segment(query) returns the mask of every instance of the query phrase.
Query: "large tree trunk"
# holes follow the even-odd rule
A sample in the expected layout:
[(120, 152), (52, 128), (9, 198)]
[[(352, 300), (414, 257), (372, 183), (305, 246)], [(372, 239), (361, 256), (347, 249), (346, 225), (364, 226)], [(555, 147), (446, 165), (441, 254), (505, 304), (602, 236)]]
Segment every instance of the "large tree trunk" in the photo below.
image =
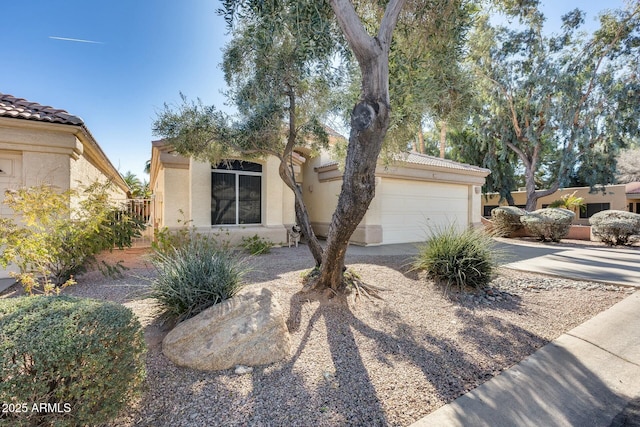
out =
[(343, 32), (360, 66), (362, 74), (362, 91), (360, 101), (354, 108), (351, 115), (351, 129), (341, 192), (338, 200), (338, 204), (330, 225), (319, 276), (312, 286), (316, 288), (339, 288), (342, 282), (345, 257), (350, 238), (365, 214), (375, 194), (375, 173), (378, 157), (388, 128), (390, 116), (388, 80), (389, 76), (388, 56), (392, 33), (405, 0), (391, 0), (388, 4), (377, 37), (373, 38), (365, 30), (350, 1), (346, 0), (331, 0), (331, 4)]

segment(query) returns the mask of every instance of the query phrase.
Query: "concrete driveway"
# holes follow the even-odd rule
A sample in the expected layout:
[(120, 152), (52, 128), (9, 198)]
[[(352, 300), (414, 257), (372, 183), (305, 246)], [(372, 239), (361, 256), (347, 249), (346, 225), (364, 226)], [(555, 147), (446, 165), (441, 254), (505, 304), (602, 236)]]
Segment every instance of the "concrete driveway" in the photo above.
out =
[(590, 247), (544, 245), (506, 239), (497, 239), (498, 243), (497, 247), (503, 253), (502, 266), (512, 269), (541, 273), (569, 278), (612, 283), (630, 286), (640, 287), (640, 248), (613, 248), (596, 246)]

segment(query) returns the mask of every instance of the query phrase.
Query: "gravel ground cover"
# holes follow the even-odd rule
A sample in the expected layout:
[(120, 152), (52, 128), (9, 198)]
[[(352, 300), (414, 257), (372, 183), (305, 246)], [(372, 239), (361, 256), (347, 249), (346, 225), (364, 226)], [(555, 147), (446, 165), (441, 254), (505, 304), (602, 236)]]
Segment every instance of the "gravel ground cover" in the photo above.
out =
[(130, 307), (141, 319), (149, 349), (147, 360), (148, 375), (145, 393), (114, 426), (176, 426), (221, 425), (282, 426), (408, 425), (507, 369), (555, 338), (611, 306), (633, 291), (625, 288), (596, 283), (569, 280), (503, 270), (486, 291), (472, 294), (446, 294), (420, 274), (408, 271), (409, 259), (403, 256), (350, 256), (347, 261), (361, 276), (364, 281), (387, 289), (382, 295), (384, 300), (361, 300), (349, 308), (343, 302), (314, 293), (301, 293), (301, 273), (313, 264), (306, 246), (295, 248), (275, 248), (269, 254), (257, 257), (247, 287), (267, 287), (275, 293), (286, 314), (286, 321), (292, 335), (293, 350), (289, 358), (273, 365), (254, 368), (252, 372), (239, 375), (233, 371), (203, 372), (175, 366), (161, 353), (161, 342), (170, 327), (160, 324), (153, 301), (144, 297), (154, 273), (142, 250), (116, 251), (105, 256), (112, 260), (123, 259), (130, 269), (124, 278), (113, 280), (92, 272), (80, 277), (77, 285), (63, 291), (73, 295), (113, 300)]

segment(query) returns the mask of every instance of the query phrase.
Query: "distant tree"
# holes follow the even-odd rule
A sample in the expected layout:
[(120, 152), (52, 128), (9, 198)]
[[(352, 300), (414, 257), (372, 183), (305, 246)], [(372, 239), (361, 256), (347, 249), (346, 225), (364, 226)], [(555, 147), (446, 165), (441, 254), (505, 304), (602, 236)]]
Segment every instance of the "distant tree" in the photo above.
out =
[(619, 155), (617, 159), (617, 172), (616, 177), (618, 182), (621, 183), (640, 182), (640, 148), (623, 150)]
[(132, 198), (149, 198), (150, 194), (149, 183), (145, 180), (144, 182), (139, 179), (133, 172), (129, 171), (121, 175), (123, 179), (130, 189)]
[(639, 131), (640, 103), (639, 61), (640, 57), (640, 2), (630, 2), (627, 9), (609, 12), (600, 17), (600, 28), (587, 40), (578, 32), (585, 15), (577, 9), (563, 16), (563, 29), (559, 35), (545, 36), (542, 31), (543, 17), (534, 1), (517, 29), (494, 27), (486, 16), (481, 20), (470, 44), (474, 70), (482, 103), (474, 116), (472, 133), (480, 140), (484, 165), (493, 170), (493, 185), (504, 196), (514, 189), (504, 186), (514, 182), (509, 175), (521, 166), (524, 171), (528, 210), (535, 209), (537, 199), (555, 192), (580, 170), (580, 175), (590, 186), (614, 182), (615, 156)]

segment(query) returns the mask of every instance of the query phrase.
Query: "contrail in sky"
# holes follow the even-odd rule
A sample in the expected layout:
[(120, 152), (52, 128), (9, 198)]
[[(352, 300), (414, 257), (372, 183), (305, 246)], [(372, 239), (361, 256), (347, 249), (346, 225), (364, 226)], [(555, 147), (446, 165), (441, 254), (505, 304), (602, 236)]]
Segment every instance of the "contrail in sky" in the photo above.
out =
[(85, 43), (98, 44), (103, 44), (103, 42), (87, 40), (82, 39), (68, 38), (63, 37), (49, 36), (50, 39), (75, 42)]

